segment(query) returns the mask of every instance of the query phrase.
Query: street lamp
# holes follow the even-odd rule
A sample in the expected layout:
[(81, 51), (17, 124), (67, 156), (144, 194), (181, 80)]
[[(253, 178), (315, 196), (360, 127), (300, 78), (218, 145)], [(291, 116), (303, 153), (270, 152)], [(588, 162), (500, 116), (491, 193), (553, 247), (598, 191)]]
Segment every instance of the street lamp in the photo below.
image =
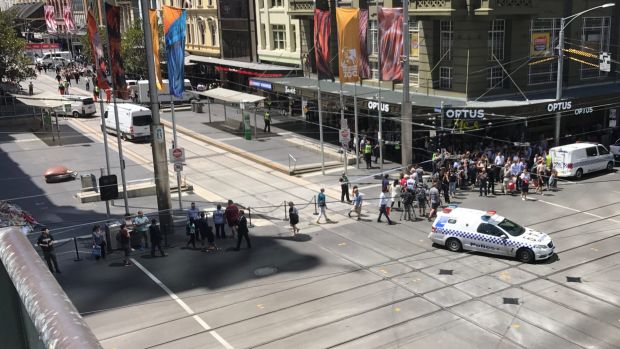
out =
[[(563, 61), (564, 39), (564, 31), (571, 22), (582, 14), (601, 8), (606, 8), (615, 6), (615, 3), (608, 3), (594, 7), (561, 19), (559, 35), (558, 52), (557, 82), (556, 87), (556, 101), (559, 102), (562, 98), (563, 69)], [(555, 137), (555, 145), (559, 147), (561, 119), (561, 111), (556, 112)]]

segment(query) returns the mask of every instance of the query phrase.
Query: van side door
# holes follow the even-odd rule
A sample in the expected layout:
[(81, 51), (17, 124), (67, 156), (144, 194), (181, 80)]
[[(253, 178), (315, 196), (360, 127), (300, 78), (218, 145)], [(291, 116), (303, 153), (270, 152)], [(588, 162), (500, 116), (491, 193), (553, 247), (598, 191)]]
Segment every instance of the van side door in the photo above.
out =
[(584, 172), (591, 172), (595, 171), (599, 169), (599, 161), (597, 147), (593, 145), (593, 146), (585, 148), (586, 156), (586, 158), (583, 166)]

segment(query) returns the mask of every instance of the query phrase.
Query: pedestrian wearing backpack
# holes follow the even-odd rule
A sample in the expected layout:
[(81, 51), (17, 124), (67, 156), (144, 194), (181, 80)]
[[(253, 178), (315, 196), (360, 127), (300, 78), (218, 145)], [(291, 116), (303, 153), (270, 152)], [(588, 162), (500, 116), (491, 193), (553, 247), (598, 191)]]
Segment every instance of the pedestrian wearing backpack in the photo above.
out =
[(194, 222), (192, 221), (191, 221), (187, 223), (188, 225), (187, 230), (187, 234), (189, 237), (189, 239), (187, 243), (186, 248), (189, 248), (190, 244), (192, 245), (195, 250), (196, 246), (196, 227)]
[(418, 202), (419, 214), (421, 217), (426, 216), (426, 207), (428, 206), (427, 195), (426, 190), (424, 186), (420, 185), (415, 192), (416, 198)]
[(439, 185), (435, 182), (432, 187), (429, 191), (429, 199), (431, 206), (431, 210), (429, 213), (428, 220), (430, 221), (435, 217), (437, 213), (437, 209), (441, 206), (441, 201), (439, 191), (437, 187)]
[[(401, 195), (401, 197), (403, 202), (404, 210), (402, 214), (401, 215), (400, 220), (402, 220), (404, 215), (404, 220), (414, 221), (418, 219), (415, 215), (415, 211), (413, 208), (413, 204), (415, 200), (413, 193), (405, 187)], [(413, 214), (413, 219), (412, 216), (412, 212)]]
[(321, 217), (325, 217), (326, 223), (329, 223), (330, 221), (326, 214), (326, 197), (324, 193), (326, 189), (322, 188), (321, 187), (320, 192), (317, 196), (317, 203), (319, 207), (320, 211), (319, 215), (316, 221), (317, 225), (321, 223), (319, 221)]

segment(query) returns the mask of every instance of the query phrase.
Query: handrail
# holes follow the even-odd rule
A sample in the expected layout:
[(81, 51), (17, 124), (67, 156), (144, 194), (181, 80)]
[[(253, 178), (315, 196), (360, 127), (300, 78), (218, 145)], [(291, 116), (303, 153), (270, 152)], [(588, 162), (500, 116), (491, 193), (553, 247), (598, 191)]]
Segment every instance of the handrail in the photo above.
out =
[[(288, 156), (288, 160), (289, 174), (293, 174), (295, 172), (297, 160), (294, 156), (289, 153)], [(291, 159), (293, 162), (293, 169), (291, 172)]]
[(28, 240), (17, 227), (0, 228), (0, 259), (24, 307), (46, 348), (81, 349), (102, 349), (101, 345), (68, 297), (49, 271)]

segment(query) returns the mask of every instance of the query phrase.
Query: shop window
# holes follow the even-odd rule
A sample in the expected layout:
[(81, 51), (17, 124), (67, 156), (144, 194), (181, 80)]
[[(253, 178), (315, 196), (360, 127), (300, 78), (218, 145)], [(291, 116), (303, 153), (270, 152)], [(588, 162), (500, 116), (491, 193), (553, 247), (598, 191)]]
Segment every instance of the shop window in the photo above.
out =
[(453, 71), (454, 70), (450, 67), (440, 67), (439, 70), (440, 75), (439, 84), (439, 88), (442, 89), (448, 89), (446, 90), (452, 89)]
[(502, 88), (505, 77), (504, 71), (500, 66), (496, 65), (497, 66), (493, 66), (488, 69), (488, 78), (487, 76), (488, 84), (488, 88), (491, 89), (498, 88)]
[(378, 24), (377, 20), (370, 20), (369, 23), (369, 34), (370, 34), (368, 38), (369, 41), (370, 51), (373, 55), (378, 53)]
[(488, 39), (489, 61), (504, 61), (505, 30), (505, 20), (501, 19), (495, 19), (490, 22), (490, 27), (488, 33)]
[(530, 53), (531, 61), (529, 65), (528, 78), (529, 85), (548, 84), (555, 83), (557, 78), (557, 59), (545, 60), (545, 58), (549, 58), (555, 55), (554, 48), (557, 46), (560, 26), (560, 18), (538, 18), (531, 21), (530, 40)]
[[(582, 46), (584, 51), (598, 55), (599, 52), (609, 52), (610, 36), (610, 17), (583, 17)], [(607, 75), (607, 72), (600, 71), (598, 64), (598, 60), (587, 60), (592, 62), (593, 65), (582, 63), (580, 69), (581, 79), (586, 79), (595, 78)]]
[(453, 29), (452, 22), (448, 20), (441, 20), (440, 23), (440, 60), (442, 56), (444, 61), (451, 61), (452, 57), (452, 51), (451, 53), (453, 38)]
[(410, 18), (409, 27), (410, 50), (410, 57), (415, 59), (419, 58), (419, 22), (412, 17)]
[(285, 25), (272, 25), (272, 40), (273, 42), (272, 49), (284, 50), (286, 46), (286, 30)]

